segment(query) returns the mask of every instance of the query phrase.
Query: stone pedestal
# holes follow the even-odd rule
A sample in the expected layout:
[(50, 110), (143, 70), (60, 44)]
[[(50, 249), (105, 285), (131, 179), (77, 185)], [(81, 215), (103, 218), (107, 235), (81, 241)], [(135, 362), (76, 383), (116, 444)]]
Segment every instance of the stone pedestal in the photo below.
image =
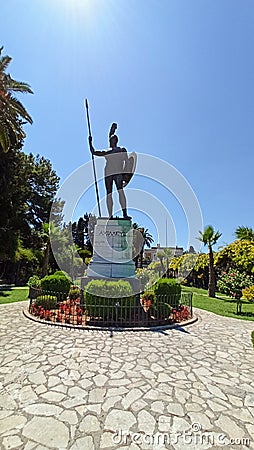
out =
[(93, 257), (88, 267), (87, 277), (104, 278), (124, 278), (135, 277), (135, 265), (132, 259), (133, 236), (133, 232), (131, 220), (121, 219), (98, 218), (97, 221), (94, 232)]
[(135, 277), (135, 265), (132, 259), (133, 255), (133, 230), (131, 220), (123, 219), (118, 219), (98, 218), (97, 221), (94, 232), (93, 253), (93, 257), (88, 267), (86, 278), (82, 279), (82, 288), (92, 279), (104, 279), (113, 281), (122, 280), (129, 281), (136, 293), (139, 292), (140, 283)]

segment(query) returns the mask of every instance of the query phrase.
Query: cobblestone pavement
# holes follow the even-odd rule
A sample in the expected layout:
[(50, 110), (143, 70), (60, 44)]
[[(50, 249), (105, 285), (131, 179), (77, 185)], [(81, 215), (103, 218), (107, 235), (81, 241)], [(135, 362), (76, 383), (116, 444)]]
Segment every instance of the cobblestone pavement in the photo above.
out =
[(221, 317), (201, 310), (196, 311), (199, 317), (198, 322), (185, 328), (156, 332), (114, 332), (112, 337), (109, 332), (69, 330), (36, 323), (24, 317), (22, 310), (27, 304), (25, 302), (0, 306), (0, 449), (43, 450), (47, 449), (78, 450), (117, 449), (209, 449), (241, 449), (254, 448), (254, 352), (251, 341), (251, 332), (254, 328), (254, 323)]

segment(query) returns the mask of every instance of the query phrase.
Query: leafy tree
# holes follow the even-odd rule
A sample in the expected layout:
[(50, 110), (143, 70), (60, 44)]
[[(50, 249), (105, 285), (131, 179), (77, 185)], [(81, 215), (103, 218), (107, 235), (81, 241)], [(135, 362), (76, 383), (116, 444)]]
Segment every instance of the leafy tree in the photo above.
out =
[(242, 240), (238, 240), (230, 244), (216, 254), (215, 261), (217, 271), (221, 274), (230, 270), (238, 270), (245, 273), (246, 275), (250, 275), (254, 273), (254, 241), (244, 239)]
[(209, 275), (208, 292), (208, 296), (213, 298), (215, 297), (216, 283), (215, 277), (214, 260), (213, 251), (212, 246), (215, 245), (222, 234), (218, 231), (215, 232), (213, 227), (210, 225), (206, 227), (205, 228), (203, 232), (199, 231), (200, 235), (198, 238), (205, 246), (208, 246), (209, 262)]
[(16, 92), (25, 93), (33, 93), (30, 87), (27, 83), (17, 81), (12, 78), (6, 71), (12, 59), (10, 56), (2, 56), (3, 46), (0, 49), (0, 146), (4, 152), (8, 152), (11, 147), (20, 146), (26, 136), (23, 130), (23, 124), (27, 122), (32, 123), (32, 119), (22, 104), (15, 95)]
[(59, 182), (59, 178), (56, 173), (52, 168), (51, 162), (47, 159), (38, 155), (28, 154), (25, 162), (26, 166), (26, 171), (27, 181), (29, 188), (29, 196), (26, 200), (26, 220), (36, 229), (41, 229), (41, 224), (49, 222), (50, 211), (54, 197), (58, 187)]
[(254, 243), (254, 230), (245, 226), (240, 226), (236, 229), (235, 234), (236, 238), (240, 240), (244, 240), (253, 241)]
[(195, 280), (194, 281), (194, 286), (201, 288), (205, 288), (204, 289), (208, 287), (209, 279), (209, 255), (204, 253), (200, 253), (202, 254), (199, 254), (194, 267)]
[(2, 262), (2, 271), (7, 278), (15, 269), (15, 254), (18, 247), (18, 241), (21, 240), (23, 248), (28, 248), (36, 250), (41, 250), (42, 245), (40, 235), (42, 228), (42, 224), (49, 222), (50, 211), (53, 199), (57, 189), (59, 180), (49, 161), (38, 156), (27, 155), (21, 151), (12, 148), (6, 153), (0, 146), (0, 203), (1, 207), (0, 224), (0, 259)]

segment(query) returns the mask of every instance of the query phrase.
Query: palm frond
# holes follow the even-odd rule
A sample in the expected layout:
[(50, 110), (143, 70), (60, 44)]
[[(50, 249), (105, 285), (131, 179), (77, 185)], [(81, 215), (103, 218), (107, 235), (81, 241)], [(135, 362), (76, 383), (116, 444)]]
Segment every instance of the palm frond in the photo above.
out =
[(9, 108), (11, 113), (15, 115), (19, 116), (27, 121), (31, 124), (33, 123), (33, 119), (32, 118), (26, 110), (20, 101), (11, 95), (9, 95), (8, 98), (8, 102), (5, 102), (7, 107)]
[(254, 231), (252, 228), (245, 226), (240, 226), (236, 229), (235, 234), (236, 238), (242, 240), (246, 239), (247, 240), (254, 241)]
[(1, 57), (0, 60), (0, 72), (4, 72), (8, 67), (12, 59), (12, 58), (6, 55), (6, 56)]
[(33, 94), (33, 92), (31, 88), (27, 83), (23, 82), (17, 81), (11, 78), (10, 75), (7, 75), (7, 89), (8, 91), (12, 91), (24, 93), (28, 93)]
[(215, 232), (213, 227), (211, 225), (207, 225), (202, 233), (202, 231), (199, 231), (200, 236), (197, 239), (203, 243), (205, 245), (211, 246), (215, 244), (221, 236), (223, 234), (218, 231)]

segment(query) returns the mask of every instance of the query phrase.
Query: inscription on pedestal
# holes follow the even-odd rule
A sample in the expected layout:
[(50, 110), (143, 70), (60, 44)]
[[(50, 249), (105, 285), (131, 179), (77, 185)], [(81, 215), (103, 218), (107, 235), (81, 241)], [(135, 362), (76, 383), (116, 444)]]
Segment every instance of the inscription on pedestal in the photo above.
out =
[(94, 242), (93, 257), (88, 268), (88, 277), (111, 278), (127, 278), (135, 276), (135, 266), (132, 259), (133, 245), (133, 232), (131, 220), (119, 219), (112, 219), (98, 218), (94, 233)]

